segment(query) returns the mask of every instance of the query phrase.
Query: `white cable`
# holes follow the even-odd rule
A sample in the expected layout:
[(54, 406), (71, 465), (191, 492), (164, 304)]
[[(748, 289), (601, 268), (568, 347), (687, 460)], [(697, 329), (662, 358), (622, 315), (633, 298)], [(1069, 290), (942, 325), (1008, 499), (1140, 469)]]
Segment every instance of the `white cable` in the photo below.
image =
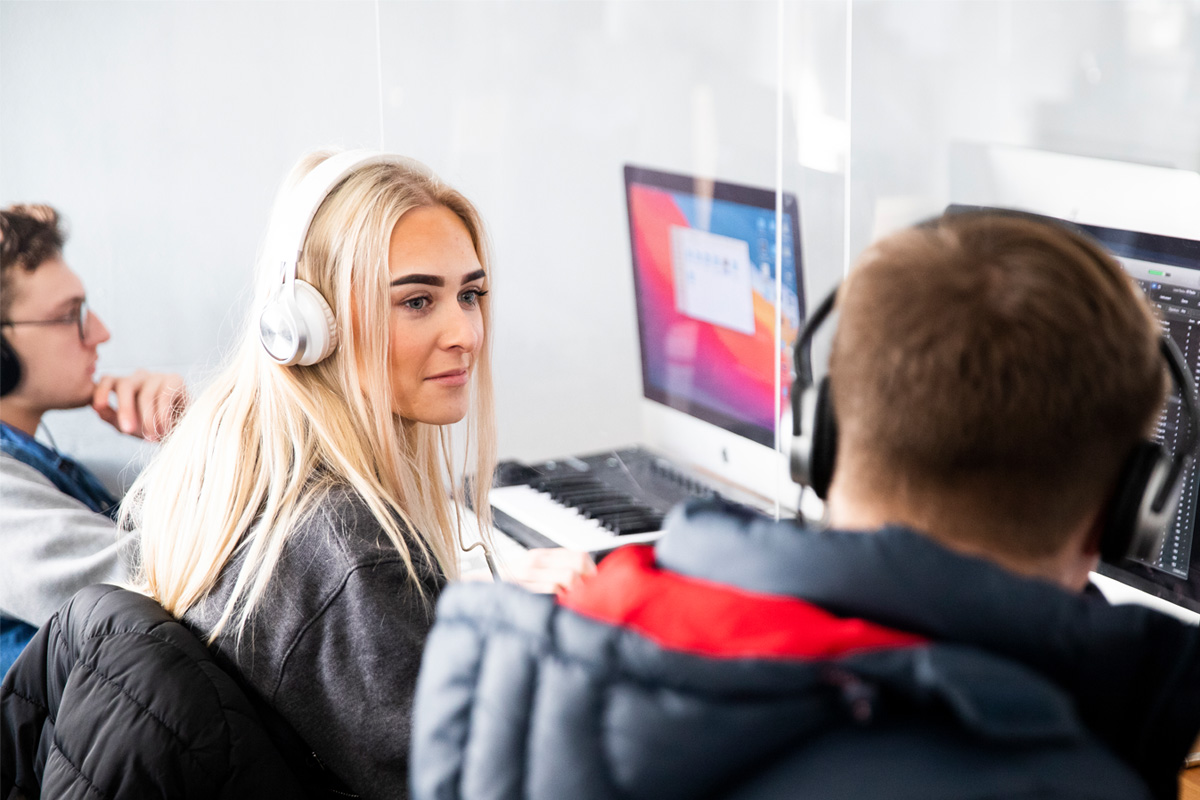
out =
[(380, 12), (380, 0), (374, 0), (377, 65), (377, 85), (379, 128), (380, 141), (379, 146), (381, 151), (386, 152), (385, 142), (383, 73), (382, 66), (382, 46)]
[(846, 135), (844, 204), (843, 279), (849, 276), (850, 264), (851, 185), (852, 161), (852, 103), (853, 1), (846, 4), (846, 34), (845, 97)]
[[(775, 228), (775, 305), (774, 330), (774, 397), (775, 451), (782, 456), (783, 444), (781, 411), (782, 370), (780, 354), (782, 349), (782, 277), (783, 255), (782, 251), (783, 211), (783, 81), (784, 73), (783, 42), (784, 7), (783, 0), (777, 0), (777, 80), (776, 127)], [(781, 464), (777, 464), (774, 515), (776, 522), (781, 518), (781, 499), (784, 488)]]

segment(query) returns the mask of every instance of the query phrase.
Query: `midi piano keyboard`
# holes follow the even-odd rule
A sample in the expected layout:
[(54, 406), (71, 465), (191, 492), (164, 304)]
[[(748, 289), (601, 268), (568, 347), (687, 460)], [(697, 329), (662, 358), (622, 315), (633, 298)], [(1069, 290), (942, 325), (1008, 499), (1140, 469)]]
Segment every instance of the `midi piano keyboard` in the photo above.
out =
[(660, 536), (664, 517), (675, 504), (692, 497), (714, 498), (720, 496), (713, 488), (690, 476), (668, 460), (641, 448), (626, 449), (531, 464), (504, 462), (498, 467), (496, 484), (490, 493), (494, 524), (501, 531), (527, 547), (559, 547), (601, 553), (625, 544), (652, 541)]

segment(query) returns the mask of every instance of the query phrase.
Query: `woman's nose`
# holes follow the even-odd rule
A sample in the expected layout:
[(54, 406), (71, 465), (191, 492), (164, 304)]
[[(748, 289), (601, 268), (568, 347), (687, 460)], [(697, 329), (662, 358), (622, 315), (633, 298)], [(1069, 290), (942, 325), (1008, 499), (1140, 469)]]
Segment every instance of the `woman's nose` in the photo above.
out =
[(456, 308), (451, 313), (451, 318), (447, 322), (443, 331), (441, 344), (446, 349), (460, 349), (468, 353), (477, 350), (482, 340), (482, 320), (477, 310), (473, 311)]

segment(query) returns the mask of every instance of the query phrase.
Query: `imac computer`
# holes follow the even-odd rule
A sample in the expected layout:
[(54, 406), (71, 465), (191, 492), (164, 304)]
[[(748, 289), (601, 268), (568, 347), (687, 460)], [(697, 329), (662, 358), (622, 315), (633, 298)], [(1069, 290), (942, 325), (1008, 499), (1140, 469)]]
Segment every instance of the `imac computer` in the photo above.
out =
[[(1090, 235), (1113, 254), (1157, 308), (1163, 328), (1177, 344), (1193, 375), (1200, 375), (1200, 241), (1060, 220)], [(1185, 469), (1179, 505), (1160, 554), (1152, 562), (1129, 559), (1102, 563), (1092, 581), (1113, 602), (1134, 602), (1156, 608), (1190, 622), (1200, 622), (1200, 542), (1198, 538), (1200, 490), (1197, 458), (1193, 458)], [(1178, 441), (1182, 412), (1178, 397), (1172, 396), (1158, 419), (1154, 438), (1171, 452)], [(952, 205), (949, 211), (981, 208), (977, 206)]]
[(685, 498), (721, 496), (767, 513), (795, 509), (801, 493), (788, 474), (787, 459), (776, 444), (790, 439), (791, 346), (802, 327), (803, 307), (797, 204), (794, 195), (630, 166), (624, 170), (643, 380), (643, 436), (638, 446), (535, 463), (502, 462), (490, 498), (496, 527), (527, 547), (563, 546), (601, 554), (623, 544), (656, 539), (669, 510)]
[[(791, 378), (791, 346), (802, 327), (804, 303), (797, 202), (794, 195), (626, 165), (624, 173), (639, 330), (643, 387), (643, 443), (650, 449), (794, 510), (800, 493), (788, 477), (786, 460), (777, 445), (790, 436), (788, 392)], [(776, 314), (782, 323), (776, 336)]]
[(1021, 209), (1075, 222), (1194, 239), (1200, 238), (1200, 172), (1053, 152), (996, 143), (959, 142), (952, 145), (949, 154), (950, 195), (955, 203), (977, 206)]

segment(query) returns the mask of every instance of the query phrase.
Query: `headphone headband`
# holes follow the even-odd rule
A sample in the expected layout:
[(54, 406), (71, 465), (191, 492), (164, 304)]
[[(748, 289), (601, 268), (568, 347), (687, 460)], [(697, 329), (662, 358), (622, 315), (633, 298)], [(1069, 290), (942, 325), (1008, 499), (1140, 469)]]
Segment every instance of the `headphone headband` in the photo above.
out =
[(423, 173), (428, 171), (417, 162), (398, 155), (360, 149), (347, 151), (330, 156), (306, 175), (288, 197), (268, 242), (266, 255), (270, 263), (280, 264), (282, 281), (294, 279), (297, 265), (313, 219), (329, 194), (347, 177), (361, 168), (375, 164), (394, 163), (417, 168)]
[(832, 311), (840, 288), (839, 283), (821, 302), (808, 318), (793, 346), (793, 366), (797, 386), (790, 392), (793, 414), (793, 436), (800, 436), (800, 396), (802, 392), (797, 391), (797, 387), (810, 387), (816, 382), (812, 366), (810, 345), (816, 331)]
[[(1170, 524), (1177, 510), (1187, 459), (1194, 455), (1200, 442), (1200, 402), (1197, 398), (1195, 383), (1182, 355), (1169, 333), (1164, 332), (1159, 339), (1159, 349), (1182, 405), (1179, 426), (1180, 437), (1170, 455), (1160, 444), (1143, 440), (1136, 444), (1122, 466), (1106, 516), (1099, 549), (1105, 561), (1113, 563), (1129, 557), (1149, 564), (1158, 559)], [(795, 355), (796, 379), (791, 391), (794, 434), (790, 459), (793, 480), (812, 488), (821, 499), (826, 499), (836, 463), (838, 428), (833, 408), (828, 376), (815, 382), (809, 359), (802, 354), (819, 326), (832, 312), (837, 293), (836, 288), (814, 311), (797, 340)]]
[[(1159, 340), (1159, 349), (1180, 400), (1186, 422), (1182, 441), (1175, 448), (1165, 484), (1153, 500), (1154, 511), (1160, 511), (1169, 498), (1171, 488), (1177, 481), (1186, 459), (1200, 448), (1200, 401), (1194, 379), (1178, 346), (1168, 333), (1163, 332)], [(800, 407), (803, 393), (816, 385), (809, 347), (816, 332), (833, 311), (841, 285), (839, 283), (820, 303), (809, 317), (796, 340), (793, 352), (795, 383), (790, 393), (793, 406), (793, 436), (800, 436), (803, 417)]]
[(282, 199), (273, 219), (263, 255), (266, 265), (279, 265), (279, 279), (259, 315), (259, 340), (270, 358), (281, 365), (312, 365), (329, 356), (337, 346), (337, 327), (333, 312), (328, 303), (313, 286), (297, 278), (297, 268), (313, 220), (328, 196), (352, 173), (375, 164), (397, 164), (426, 176), (430, 175), (429, 170), (417, 161), (397, 155), (367, 150), (352, 150), (330, 156), (315, 167)]

